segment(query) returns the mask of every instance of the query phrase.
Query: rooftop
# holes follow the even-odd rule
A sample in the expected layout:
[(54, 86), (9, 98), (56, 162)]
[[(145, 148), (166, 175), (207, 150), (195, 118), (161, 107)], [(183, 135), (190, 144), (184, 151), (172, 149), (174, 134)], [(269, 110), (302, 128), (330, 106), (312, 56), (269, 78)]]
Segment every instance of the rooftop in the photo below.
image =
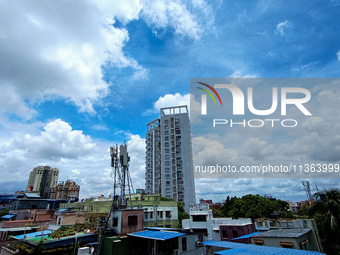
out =
[(271, 247), (246, 244), (236, 243), (224, 241), (208, 241), (202, 243), (207, 246), (220, 247), (228, 249), (228, 250), (219, 251), (214, 253), (214, 254), (225, 255), (231, 254), (246, 255), (250, 254), (255, 255), (326, 255), (326, 254), (313, 251), (302, 250), (290, 249)]
[(25, 193), (25, 197), (30, 198), (41, 198), (40, 195), (39, 195), (36, 193)]
[(234, 238), (230, 240), (235, 240), (248, 238), (261, 233), (262, 232), (256, 232), (252, 233), (245, 235), (235, 238)]
[(139, 232), (129, 234), (127, 235), (132, 236), (144, 238), (156, 240), (162, 240), (162, 241), (185, 235), (184, 233), (175, 232), (167, 231), (156, 231), (147, 230)]
[(311, 231), (311, 229), (305, 229), (307, 228), (302, 229), (289, 229), (271, 230), (252, 236), (258, 238), (260, 237), (265, 238), (265, 237), (280, 238), (288, 237), (289, 238), (294, 238), (299, 237)]

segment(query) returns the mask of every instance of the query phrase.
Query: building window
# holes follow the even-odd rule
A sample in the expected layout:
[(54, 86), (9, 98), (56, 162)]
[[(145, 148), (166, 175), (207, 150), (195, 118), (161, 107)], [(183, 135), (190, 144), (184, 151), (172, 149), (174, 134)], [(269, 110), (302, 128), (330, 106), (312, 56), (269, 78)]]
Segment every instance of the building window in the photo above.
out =
[(170, 181), (166, 181), (166, 185), (169, 186), (170, 185)]
[[(293, 243), (291, 242), (279, 242), (280, 245), (284, 248), (293, 248)], [(302, 248), (301, 244), (304, 242), (301, 242), (300, 244), (301, 250)], [(306, 246), (305, 249), (307, 249)]]
[(153, 219), (153, 212), (150, 212), (150, 219)]
[(254, 244), (263, 246), (264, 242), (263, 239), (254, 239), (252, 240)]
[(165, 153), (169, 153), (169, 148), (166, 148), (165, 151)]
[(181, 134), (181, 130), (175, 130), (175, 134)]
[(165, 141), (169, 141), (169, 136), (165, 136), (165, 140), (164, 138)]
[(193, 216), (193, 221), (196, 222), (202, 222), (206, 221), (206, 215), (193, 215), (192, 218)]
[(147, 220), (148, 218), (148, 212), (145, 212), (144, 215), (144, 219)]
[(163, 218), (163, 211), (158, 211), (157, 214), (160, 218)]
[(164, 120), (164, 124), (168, 124), (169, 122), (169, 120)]
[(228, 239), (228, 234), (227, 230), (222, 230), (222, 238), (227, 239)]
[(235, 238), (239, 237), (238, 232), (239, 231), (234, 230), (232, 231), (233, 237), (234, 238)]
[(165, 147), (169, 147), (169, 142), (165, 142)]
[(165, 125), (164, 128), (167, 129), (170, 127), (167, 125)]
[(171, 225), (168, 225), (167, 223), (166, 228), (171, 228)]
[(166, 193), (170, 193), (170, 188), (166, 188)]
[(169, 131), (164, 131), (165, 136), (166, 135), (169, 135)]
[(169, 166), (170, 165), (169, 161), (165, 161), (165, 166)]
[(182, 240), (182, 251), (186, 251), (187, 249), (187, 242), (186, 237), (183, 237)]
[(199, 235), (198, 236), (198, 240), (199, 242), (203, 242), (203, 235), (201, 234)]
[(112, 217), (112, 225), (113, 227), (117, 227), (118, 225), (118, 218), (114, 217), (113, 219)]
[(138, 222), (138, 216), (136, 215), (131, 215), (129, 216), (128, 217), (128, 226), (136, 226)]
[(171, 211), (166, 211), (166, 218), (171, 218)]
[(170, 156), (169, 155), (165, 155), (165, 159), (168, 160), (170, 159)]

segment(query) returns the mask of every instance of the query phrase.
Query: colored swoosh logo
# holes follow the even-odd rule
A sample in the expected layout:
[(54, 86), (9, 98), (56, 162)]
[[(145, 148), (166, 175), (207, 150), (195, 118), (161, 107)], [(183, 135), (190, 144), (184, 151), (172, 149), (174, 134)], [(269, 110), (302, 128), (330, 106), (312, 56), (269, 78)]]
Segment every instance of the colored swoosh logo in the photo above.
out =
[[(207, 84), (200, 82), (198, 82), (198, 83), (203, 85), (207, 87), (212, 91), (214, 92), (214, 93), (218, 98), (221, 105), (222, 107), (222, 102), (220, 97), (219, 95), (214, 88)], [(210, 96), (213, 100), (214, 101), (215, 105), (217, 105), (216, 101), (214, 97), (211, 92), (206, 89), (198, 87), (197, 88), (202, 90), (206, 92), (206, 93), (210, 95)]]

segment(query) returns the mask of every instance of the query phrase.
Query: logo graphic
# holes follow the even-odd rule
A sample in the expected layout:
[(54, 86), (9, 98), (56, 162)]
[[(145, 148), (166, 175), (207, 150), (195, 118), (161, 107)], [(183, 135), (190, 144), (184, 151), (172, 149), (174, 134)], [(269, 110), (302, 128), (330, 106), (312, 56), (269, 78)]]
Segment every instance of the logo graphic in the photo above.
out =
[[(269, 115), (275, 112), (278, 106), (279, 99), (281, 99), (281, 115), (283, 116), (287, 114), (286, 111), (287, 105), (294, 105), (305, 115), (313, 115), (302, 105), (307, 102), (311, 99), (311, 95), (310, 91), (304, 88), (292, 87), (281, 87), (281, 97), (278, 96), (278, 88), (273, 86), (272, 91), (272, 104), (270, 108), (265, 110), (259, 110), (254, 107), (253, 102), (253, 91), (252, 87), (248, 87), (247, 92), (247, 102), (248, 110), (252, 113), (259, 116)], [(215, 84), (215, 88), (220, 88), (227, 89), (231, 92), (233, 100), (233, 115), (245, 115), (245, 97), (241, 89), (234, 85), (228, 84)], [(201, 114), (206, 116), (207, 112), (207, 107), (206, 94), (201, 94)], [(204, 83), (198, 82), (212, 90), (218, 98), (222, 107), (222, 102), (219, 95), (214, 88)], [(301, 94), (305, 96), (302, 98), (287, 98), (287, 94), (292, 94)], [(211, 96), (216, 106), (217, 105), (216, 101), (214, 97), (211, 92), (203, 88), (197, 87), (197, 88), (202, 90)]]
[[(207, 105), (206, 94), (202, 94), (201, 97), (201, 113), (202, 115), (206, 115), (207, 113)], [(214, 93), (218, 98), (221, 105), (222, 107), (222, 102), (220, 97), (219, 95), (214, 88), (207, 84), (200, 82), (196, 82), (207, 87), (212, 91), (214, 92)], [(216, 100), (215, 99), (211, 92), (206, 89), (199, 87), (197, 87), (197, 88), (202, 90), (206, 92), (206, 93), (210, 95), (210, 96), (213, 100), (216, 106), (217, 106)]]

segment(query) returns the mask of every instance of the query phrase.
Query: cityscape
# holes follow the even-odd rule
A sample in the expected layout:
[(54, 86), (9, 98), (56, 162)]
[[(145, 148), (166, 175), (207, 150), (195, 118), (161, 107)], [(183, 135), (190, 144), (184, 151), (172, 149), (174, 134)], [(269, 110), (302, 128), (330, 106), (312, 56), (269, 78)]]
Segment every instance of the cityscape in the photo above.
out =
[(311, 1), (297, 0), (293, 2), (268, 0), (241, 1), (233, 0), (86, 0), (60, 1), (19, 0), (0, 2), (0, 255), (57, 254), (115, 254), (186, 255), (241, 254), (299, 254), (303, 255), (340, 254), (340, 114), (340, 91), (339, 0)]
[(77, 254), (225, 254), (218, 251), (238, 251), (262, 254), (269, 252), (273, 254), (289, 254), (293, 250), (297, 254), (309, 251), (313, 254), (323, 254), (324, 249), (333, 253), (336, 249), (323, 237), (330, 234), (323, 231), (327, 223), (314, 216), (321, 212), (318, 208), (334, 196), (328, 196), (330, 192), (336, 192), (335, 196), (340, 194), (337, 189), (321, 191), (314, 197), (311, 193), (309, 180), (301, 182), (307, 196), (305, 201), (294, 202), (280, 200), (268, 194), (263, 196), (250, 194), (240, 198), (227, 196), (224, 201), (215, 203), (210, 199), (200, 199), (196, 204), (192, 151), (192, 146), (188, 106), (160, 108), (160, 117), (147, 124), (145, 152), (145, 187), (134, 190), (129, 168), (131, 158), (126, 143), (110, 147), (111, 164), (113, 177), (113, 191), (107, 198), (103, 195), (79, 200), (80, 188), (73, 180), (59, 181), (59, 169), (48, 166), (36, 166), (29, 174), (26, 191), (18, 191), (13, 194), (0, 194), (0, 235), (2, 248), (1, 254)]

